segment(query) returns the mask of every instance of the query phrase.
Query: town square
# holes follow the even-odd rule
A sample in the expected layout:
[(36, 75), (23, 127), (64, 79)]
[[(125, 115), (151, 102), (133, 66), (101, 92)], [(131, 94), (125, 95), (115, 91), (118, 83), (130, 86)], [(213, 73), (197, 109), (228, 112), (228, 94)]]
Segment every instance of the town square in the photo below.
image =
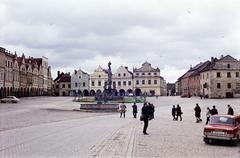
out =
[[(213, 144), (205, 144), (203, 141), (203, 129), (205, 125), (206, 115), (205, 117), (206, 108), (215, 105), (220, 113), (227, 113), (227, 104), (231, 104), (236, 113), (240, 112), (238, 107), (239, 99), (206, 100), (198, 98), (162, 97), (157, 98), (153, 97), (147, 98), (147, 101), (152, 102), (155, 106), (155, 118), (149, 122), (148, 136), (142, 134), (143, 123), (139, 120), (142, 104), (138, 103), (138, 112), (136, 120), (132, 117), (132, 104), (127, 104), (126, 119), (119, 118), (119, 113), (90, 112), (88, 113), (79, 111), (79, 102), (72, 102), (73, 98), (65, 97), (55, 98), (57, 97), (35, 97), (31, 98), (25, 98), (18, 104), (0, 104), (1, 117), (0, 136), (0, 142), (1, 146), (0, 153), (0, 157), (22, 157), (26, 158), (31, 157), (228, 157), (237, 158), (240, 154), (239, 143), (236, 147), (227, 143)], [(172, 121), (171, 110), (173, 104), (180, 104), (183, 112), (183, 121)], [(198, 103), (202, 109), (202, 123), (195, 123), (194, 110), (195, 103)]]
[(240, 34), (239, 29), (240, 1), (236, 0), (135, 0), (36, 0), (0, 0), (0, 132), (0, 158), (128, 158), (240, 158)]

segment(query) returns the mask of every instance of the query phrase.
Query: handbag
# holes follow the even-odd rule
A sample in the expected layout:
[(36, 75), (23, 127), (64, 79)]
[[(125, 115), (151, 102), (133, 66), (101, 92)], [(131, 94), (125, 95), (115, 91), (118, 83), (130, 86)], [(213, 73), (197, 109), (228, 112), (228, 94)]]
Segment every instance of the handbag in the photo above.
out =
[(140, 121), (144, 121), (144, 115), (140, 115)]

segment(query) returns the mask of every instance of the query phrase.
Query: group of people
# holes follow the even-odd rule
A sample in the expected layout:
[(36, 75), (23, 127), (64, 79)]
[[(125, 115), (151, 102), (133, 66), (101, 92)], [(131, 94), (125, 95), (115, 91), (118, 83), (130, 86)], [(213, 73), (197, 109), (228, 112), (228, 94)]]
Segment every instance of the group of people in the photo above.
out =
[[(148, 135), (147, 131), (149, 119), (150, 120), (154, 118), (154, 115), (155, 109), (154, 105), (148, 102), (145, 102), (142, 107), (141, 112), (140, 120), (144, 122), (143, 133), (144, 135)], [(181, 108), (179, 104), (176, 105), (178, 106), (173, 105), (172, 110), (172, 112), (173, 120), (179, 121), (178, 120), (179, 117), (181, 122), (182, 120), (182, 115), (183, 113)], [(215, 105), (214, 105), (211, 110), (208, 106), (207, 108), (206, 117), (206, 123), (207, 125), (210, 120), (210, 116), (218, 114), (218, 110), (217, 110)], [(199, 122), (202, 122), (201, 115), (201, 109), (198, 103), (194, 108), (196, 120), (197, 124)], [(120, 114), (120, 118), (123, 117), (125, 118), (126, 106), (124, 103), (125, 102), (122, 102), (119, 107)], [(138, 108), (135, 102), (132, 106), (132, 108), (133, 118), (137, 118)], [(228, 109), (227, 115), (234, 115), (234, 111), (232, 107), (229, 105), (227, 105)]]
[(182, 121), (182, 115), (183, 113), (180, 106), (179, 105), (178, 103), (176, 108), (175, 105), (173, 105), (172, 110), (173, 121), (174, 120), (176, 120), (177, 122), (178, 118), (179, 117), (180, 117), (180, 121)]
[[(206, 123), (207, 125), (210, 120), (210, 116), (212, 115), (214, 115), (218, 114), (218, 109), (217, 111), (215, 104), (212, 108), (211, 110), (208, 106), (207, 109), (206, 116), (207, 120), (206, 118)], [(196, 108), (194, 108), (196, 120), (197, 124), (199, 122), (202, 122), (201, 115), (201, 109), (199, 105), (197, 103), (195, 107)], [(227, 105), (228, 109), (228, 110), (227, 114), (230, 115), (234, 115), (234, 111), (232, 107), (229, 105)]]
[[(147, 130), (149, 120), (153, 119), (154, 117), (155, 108), (153, 104), (148, 102), (145, 102), (143, 105), (142, 110), (141, 108), (141, 113), (140, 120), (144, 122), (143, 133), (144, 135), (148, 135)], [(123, 117), (125, 118), (126, 106), (124, 103), (125, 102), (122, 102), (119, 107), (120, 114), (120, 118)], [(136, 104), (135, 102), (132, 106), (132, 111), (134, 119), (135, 118), (137, 118), (138, 109)]]

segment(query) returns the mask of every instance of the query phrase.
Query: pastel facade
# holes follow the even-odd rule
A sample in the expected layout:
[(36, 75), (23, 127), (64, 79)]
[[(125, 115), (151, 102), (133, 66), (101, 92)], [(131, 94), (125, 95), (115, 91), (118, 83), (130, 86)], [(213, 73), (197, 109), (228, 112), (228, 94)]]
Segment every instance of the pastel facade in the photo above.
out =
[(89, 82), (90, 78), (89, 74), (88, 74), (79, 68), (79, 69), (74, 71), (74, 72), (71, 76), (71, 95), (74, 96), (89, 96)]
[(90, 95), (92, 96), (96, 94), (98, 92), (103, 92), (104, 88), (104, 86), (107, 82), (108, 78), (108, 72), (105, 68), (104, 70), (100, 65), (91, 75), (90, 73), (90, 80), (89, 84), (90, 90)]
[(113, 86), (111, 87), (115, 87), (118, 93), (118, 95), (122, 96), (132, 94), (133, 92), (133, 73), (127, 69), (129, 68), (125, 66), (120, 66), (113, 75), (112, 78), (113, 82)]
[(134, 82), (133, 87), (136, 95), (138, 96), (144, 94), (142, 93), (146, 93), (149, 95), (155, 95), (159, 96), (161, 95), (160, 86), (160, 69), (158, 68), (152, 68), (150, 63), (146, 62), (145, 63), (141, 65), (143, 66), (140, 68), (134, 68), (133, 71), (133, 80)]
[[(30, 57), (26, 59), (24, 55), (24, 54), (20, 57), (17, 56), (16, 52), (12, 53), (8, 51), (4, 48), (0, 47), (0, 87), (0, 99), (9, 95), (13, 95), (19, 97), (35, 96), (40, 95), (51, 95), (48, 91), (43, 88), (44, 83), (43, 82), (41, 78), (43, 78), (40, 70), (45, 69), (45, 67), (41, 65), (44, 63), (40, 62), (47, 59), (45, 57), (41, 58), (36, 58)], [(52, 80), (51, 73), (48, 72), (50, 69), (47, 68), (47, 82), (45, 83), (51, 82), (52, 84)]]

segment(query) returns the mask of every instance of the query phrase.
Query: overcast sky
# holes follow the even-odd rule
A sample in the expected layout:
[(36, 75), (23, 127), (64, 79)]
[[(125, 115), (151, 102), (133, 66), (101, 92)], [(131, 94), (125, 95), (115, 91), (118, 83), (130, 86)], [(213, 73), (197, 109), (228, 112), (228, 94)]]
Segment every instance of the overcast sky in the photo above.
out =
[(240, 60), (240, 0), (64, 0), (0, 0), (0, 45), (11, 51), (17, 51), (18, 56), (23, 53), (27, 56), (41, 57), (43, 55), (47, 57), (52, 68), (53, 77), (56, 77), (56, 70), (71, 72), (79, 67), (91, 74), (98, 66), (107, 67), (108, 60), (112, 62), (113, 70), (122, 65), (128, 66), (130, 70), (134, 67), (139, 67), (146, 61), (150, 62), (153, 67), (159, 67), (161, 70), (161, 75), (165, 78), (167, 82), (175, 82), (183, 73), (189, 69), (190, 65), (195, 65), (202, 61), (209, 60), (211, 56), (218, 57), (229, 54)]

